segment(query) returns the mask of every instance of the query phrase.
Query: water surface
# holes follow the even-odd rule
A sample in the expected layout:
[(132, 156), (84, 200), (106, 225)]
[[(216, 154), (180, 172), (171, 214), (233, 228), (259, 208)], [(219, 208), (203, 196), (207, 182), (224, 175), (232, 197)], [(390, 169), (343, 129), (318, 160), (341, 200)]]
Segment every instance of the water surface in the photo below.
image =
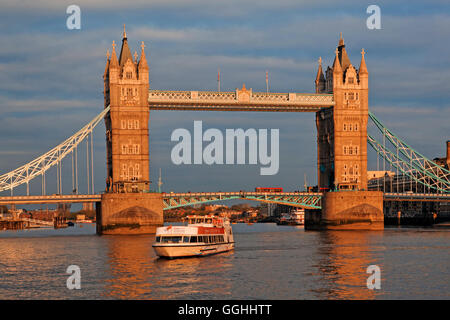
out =
[[(41, 229), (0, 232), (0, 299), (450, 299), (450, 230), (427, 228), (388, 228), (383, 231), (368, 232), (348, 231), (305, 231), (302, 227), (280, 226), (273, 224), (233, 224), (236, 246), (233, 252), (208, 257), (170, 260), (157, 259), (152, 249), (153, 235), (131, 236), (95, 236), (95, 225), (86, 225), (63, 229)], [(369, 265), (378, 265), (381, 270), (381, 290), (367, 290), (366, 282), (369, 275), (365, 271)], [(81, 269), (81, 290), (69, 290), (66, 286), (68, 265), (78, 265)]]

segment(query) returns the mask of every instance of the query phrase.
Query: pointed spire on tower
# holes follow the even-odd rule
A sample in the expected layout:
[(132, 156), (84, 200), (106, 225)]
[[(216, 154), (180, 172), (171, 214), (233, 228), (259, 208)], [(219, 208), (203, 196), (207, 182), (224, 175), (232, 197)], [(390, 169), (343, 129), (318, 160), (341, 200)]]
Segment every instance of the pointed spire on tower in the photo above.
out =
[(113, 67), (118, 67), (118, 62), (115, 49), (116, 45), (114, 40), (113, 39), (112, 46), (112, 52), (110, 62), (110, 66)]
[(340, 33), (339, 46), (343, 46), (345, 45), (344, 42), (343, 36), (341, 31)]
[(350, 60), (347, 54), (345, 47), (344, 39), (341, 31), (340, 36), (340, 37), (337, 49), (338, 49), (339, 53), (338, 57), (342, 70), (345, 71), (351, 64)]
[(145, 45), (143, 40), (141, 43), (141, 57), (138, 66), (141, 69), (148, 69), (148, 64), (146, 59), (145, 50), (144, 51)]
[(322, 93), (325, 89), (325, 79), (322, 68), (322, 59), (320, 56), (318, 61), (319, 65), (315, 82), (316, 92), (317, 93)]
[(368, 74), (368, 72), (367, 67), (365, 61), (365, 52), (364, 47), (361, 52), (361, 61), (359, 70), (359, 74)]
[(333, 65), (333, 73), (342, 73), (342, 70), (339, 59), (339, 52), (338, 48), (336, 48), (335, 53), (336, 54), (335, 59)]
[(132, 62), (133, 60), (130, 49), (129, 49), (128, 45), (126, 32), (125, 27), (125, 23), (124, 25), (124, 29), (122, 42), (122, 46), (119, 58), (119, 63), (122, 68), (123, 66), (128, 59), (130, 59)]
[(319, 65), (317, 74), (316, 79), (316, 85), (319, 82), (324, 81), (325, 81), (325, 80), (322, 68), (322, 59), (320, 56), (318, 61)]

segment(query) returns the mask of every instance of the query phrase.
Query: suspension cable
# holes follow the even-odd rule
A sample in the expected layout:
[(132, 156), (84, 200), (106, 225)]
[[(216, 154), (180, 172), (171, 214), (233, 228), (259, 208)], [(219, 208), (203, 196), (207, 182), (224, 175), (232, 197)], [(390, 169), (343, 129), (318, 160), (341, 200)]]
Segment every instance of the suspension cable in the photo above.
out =
[(108, 106), (99, 114), (80, 130), (57, 146), (47, 152), (39, 157), (20, 167), (12, 171), (2, 175), (0, 175), (0, 191), (10, 190), (13, 194), (13, 188), (21, 185), (27, 183), (52, 167), (57, 165), (59, 161), (69, 154), (81, 141), (83, 141), (90, 132), (106, 115), (111, 108)]

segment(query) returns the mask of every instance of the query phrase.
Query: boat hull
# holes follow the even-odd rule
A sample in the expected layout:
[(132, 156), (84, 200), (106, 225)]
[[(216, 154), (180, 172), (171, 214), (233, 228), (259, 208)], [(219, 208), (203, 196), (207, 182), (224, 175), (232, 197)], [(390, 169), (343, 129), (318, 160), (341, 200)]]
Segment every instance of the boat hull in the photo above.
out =
[(172, 244), (154, 244), (153, 248), (157, 256), (161, 258), (165, 258), (172, 259), (176, 258), (193, 257), (199, 257), (211, 255), (230, 251), (234, 249), (234, 243), (223, 243), (221, 244), (200, 244), (194, 245)]

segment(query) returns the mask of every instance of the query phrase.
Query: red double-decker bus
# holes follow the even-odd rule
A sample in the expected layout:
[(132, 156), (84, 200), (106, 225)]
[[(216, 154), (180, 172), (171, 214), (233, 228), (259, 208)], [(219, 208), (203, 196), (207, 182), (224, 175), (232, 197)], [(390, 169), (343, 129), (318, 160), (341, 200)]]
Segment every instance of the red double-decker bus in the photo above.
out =
[(277, 188), (261, 187), (256, 187), (255, 190), (255, 192), (283, 192), (283, 188)]

